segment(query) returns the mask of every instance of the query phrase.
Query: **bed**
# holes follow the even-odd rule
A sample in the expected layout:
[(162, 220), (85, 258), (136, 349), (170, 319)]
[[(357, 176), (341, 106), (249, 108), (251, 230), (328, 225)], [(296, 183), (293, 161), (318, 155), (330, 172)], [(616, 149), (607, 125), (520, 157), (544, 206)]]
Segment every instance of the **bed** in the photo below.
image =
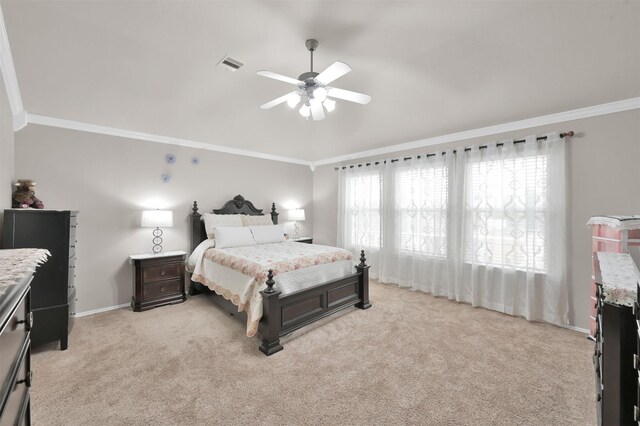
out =
[[(247, 335), (251, 337), (255, 331), (261, 335), (259, 350), (269, 356), (283, 349), (280, 338), (311, 323), (348, 308), (368, 309), (372, 306), (369, 300), (368, 266), (362, 250), (357, 265), (350, 253), (338, 248), (287, 241), (257, 246), (226, 249), (210, 248), (195, 256), (199, 259), (198, 264), (192, 267), (190, 295), (205, 293), (211, 296), (216, 303), (236, 317), (247, 322)], [(232, 215), (265, 216), (262, 209), (258, 209), (241, 195), (237, 195), (221, 208), (211, 210), (214, 215)], [(195, 200), (190, 215), (191, 253), (206, 244), (207, 234), (197, 202)], [(243, 294), (235, 287), (243, 285), (243, 280), (254, 285), (254, 291)], [(270, 214), (271, 223), (278, 225), (278, 213), (273, 202)]]

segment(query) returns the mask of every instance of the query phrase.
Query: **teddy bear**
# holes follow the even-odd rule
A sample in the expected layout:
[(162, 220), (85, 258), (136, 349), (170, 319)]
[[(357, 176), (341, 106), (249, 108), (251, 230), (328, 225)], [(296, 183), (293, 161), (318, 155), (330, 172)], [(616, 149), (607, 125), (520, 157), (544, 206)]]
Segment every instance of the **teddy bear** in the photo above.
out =
[(35, 189), (36, 183), (30, 180), (20, 179), (15, 184), (15, 190), (13, 194), (12, 207), (15, 208), (29, 208), (44, 209), (44, 203), (35, 196)]

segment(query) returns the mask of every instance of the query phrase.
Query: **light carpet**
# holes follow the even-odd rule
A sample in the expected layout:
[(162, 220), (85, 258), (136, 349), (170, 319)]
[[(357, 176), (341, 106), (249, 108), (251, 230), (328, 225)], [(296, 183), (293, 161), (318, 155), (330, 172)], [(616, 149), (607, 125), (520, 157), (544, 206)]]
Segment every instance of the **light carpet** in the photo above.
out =
[(284, 340), (284, 350), (268, 358), (258, 351), (258, 339), (245, 337), (244, 325), (225, 313), (204, 295), (189, 298), (186, 303), (135, 313), (126, 308), (77, 319), (67, 352), (50, 346), (37, 349), (33, 356), (32, 416), (34, 425), (212, 425), (216, 424), (315, 425), (406, 424), (439, 425), (580, 425), (596, 424), (594, 378), (591, 361), (592, 345), (583, 334), (542, 323), (535, 323), (420, 293), (371, 282), (371, 310), (354, 309), (297, 332)]

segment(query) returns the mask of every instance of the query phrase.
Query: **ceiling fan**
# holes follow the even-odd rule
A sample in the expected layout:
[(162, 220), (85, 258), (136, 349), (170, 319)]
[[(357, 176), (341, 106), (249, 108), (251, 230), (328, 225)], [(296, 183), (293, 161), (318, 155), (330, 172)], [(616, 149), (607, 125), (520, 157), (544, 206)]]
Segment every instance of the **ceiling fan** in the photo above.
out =
[(316, 121), (323, 120), (325, 116), (325, 108), (329, 113), (335, 109), (335, 101), (331, 97), (365, 105), (369, 103), (371, 99), (369, 95), (328, 86), (332, 82), (351, 71), (350, 67), (345, 63), (337, 61), (320, 73), (313, 72), (313, 54), (318, 46), (318, 41), (314, 39), (308, 39), (305, 44), (311, 55), (311, 70), (302, 74), (296, 79), (268, 71), (257, 71), (258, 75), (286, 82), (298, 86), (296, 90), (262, 105), (261, 109), (269, 109), (285, 102), (293, 109), (302, 102), (299, 113), (307, 119), (311, 116)]

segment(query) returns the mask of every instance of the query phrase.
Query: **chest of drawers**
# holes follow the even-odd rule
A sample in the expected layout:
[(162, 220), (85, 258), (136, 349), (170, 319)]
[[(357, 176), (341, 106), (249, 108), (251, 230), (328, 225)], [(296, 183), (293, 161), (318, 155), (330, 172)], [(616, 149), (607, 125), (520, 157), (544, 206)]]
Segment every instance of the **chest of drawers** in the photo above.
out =
[(76, 294), (75, 282), (76, 260), (76, 247), (77, 211), (60, 210), (9, 209), (4, 211), (4, 220), (2, 238), (2, 248), (8, 249), (29, 248), (41, 248), (49, 250), (51, 257), (38, 271), (32, 282), (31, 300), (34, 317), (34, 326), (31, 334), (32, 344), (35, 347), (47, 342), (60, 341), (60, 349), (65, 350), (68, 346), (68, 337), (74, 325)]

